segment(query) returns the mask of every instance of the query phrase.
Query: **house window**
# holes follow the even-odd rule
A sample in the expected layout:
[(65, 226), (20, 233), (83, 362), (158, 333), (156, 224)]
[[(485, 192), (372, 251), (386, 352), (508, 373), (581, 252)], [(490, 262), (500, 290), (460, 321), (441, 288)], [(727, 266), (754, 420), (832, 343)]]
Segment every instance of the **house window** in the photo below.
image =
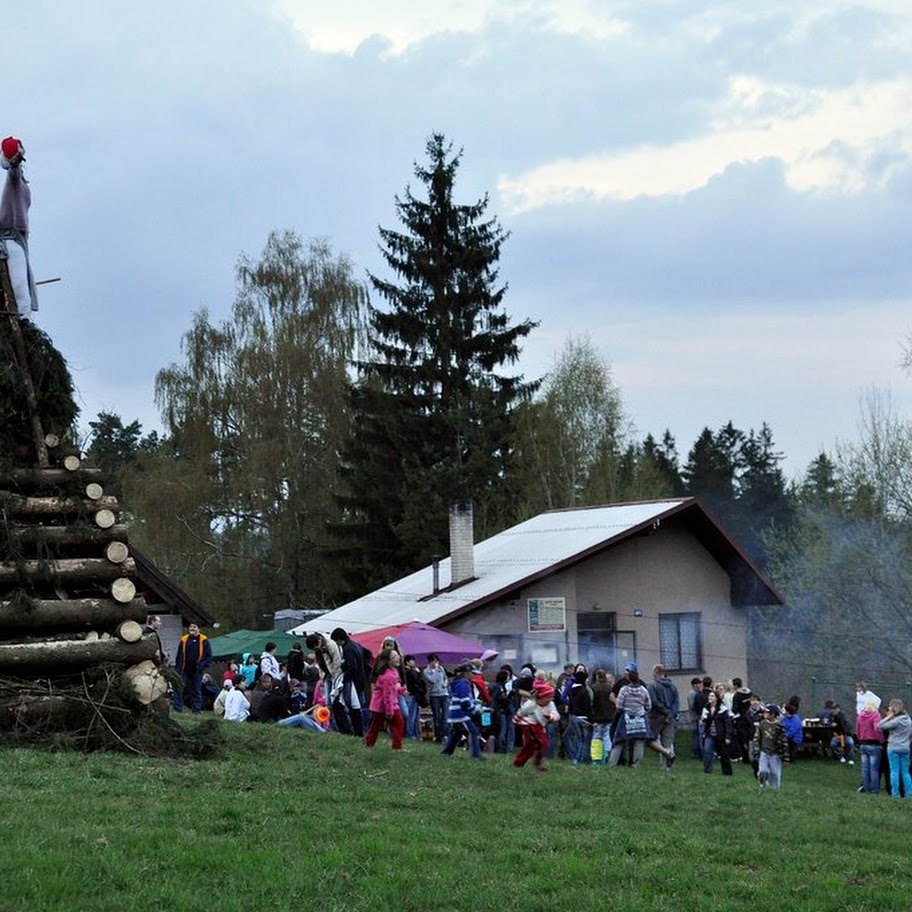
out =
[(618, 637), (623, 635), (616, 630), (616, 614), (612, 612), (580, 612), (577, 617), (577, 651), (576, 660), (583, 662), (592, 669), (600, 667), (612, 671), (616, 669), (618, 662)]
[(666, 670), (672, 672), (686, 672), (702, 670), (702, 621), (700, 612), (659, 614), (659, 628), (661, 661)]

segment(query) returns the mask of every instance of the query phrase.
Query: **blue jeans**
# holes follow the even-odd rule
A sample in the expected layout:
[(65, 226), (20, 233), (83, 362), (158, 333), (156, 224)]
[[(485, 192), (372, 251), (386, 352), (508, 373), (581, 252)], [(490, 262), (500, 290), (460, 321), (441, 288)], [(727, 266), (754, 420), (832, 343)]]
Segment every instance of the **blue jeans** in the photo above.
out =
[(191, 709), (194, 714), (200, 714), (202, 707), (202, 677), (203, 671), (182, 671), (183, 688), (174, 690), (172, 702), (175, 711), (182, 712), (184, 707), (183, 692), (189, 689)]
[(705, 773), (712, 773), (713, 761), (718, 747), (718, 750), (721, 768), (723, 775), (732, 775), (732, 768), (728, 750), (728, 745), (709, 735), (705, 735), (703, 739), (703, 768)]
[(553, 759), (556, 753), (555, 744), (559, 730), (560, 723), (557, 721), (547, 723), (546, 730), (548, 738), (548, 746), (544, 756), (548, 759)]
[(855, 743), (852, 737), (847, 735), (843, 746), (839, 736), (835, 736), (830, 740), (829, 749), (835, 760), (836, 759), (852, 760)]
[(277, 725), (285, 727), (296, 727), (311, 731), (325, 733), (326, 731), (316, 720), (309, 716), (301, 714), (277, 720)]
[(861, 756), (862, 788), (864, 792), (874, 794), (879, 793), (880, 763), (882, 749), (880, 744), (863, 744), (860, 746)]
[(470, 742), (471, 753), (473, 758), (481, 758), (481, 753), (479, 735), (478, 729), (472, 720), (467, 719), (461, 722), (452, 722), (449, 726), (449, 732), (446, 743), (442, 751), (443, 754), (452, 755), (460, 736), (464, 733), (468, 735)]
[(416, 696), (409, 695), (405, 697), (406, 713), (404, 717), (405, 721), (405, 729), (406, 737), (413, 740), (420, 740), (419, 721), (420, 709), (418, 699)]
[(777, 754), (772, 754), (764, 752), (760, 752), (758, 759), (758, 776), (761, 786), (777, 790), (780, 786), (781, 780), (782, 758)]
[(513, 751), (514, 745), (514, 728), (512, 720), (512, 712), (508, 711), (499, 711), (495, 714), (496, 726), (496, 748), (498, 753), (509, 753)]
[(910, 757), (909, 752), (898, 752), (887, 749), (890, 771), (891, 797), (900, 799), (900, 780), (902, 780), (904, 793), (907, 798), (912, 798), (912, 775), (910, 775), (909, 765)]
[(449, 697), (446, 693), (442, 695), (430, 695), (429, 700), (433, 718), (434, 734), (434, 741), (441, 744), (445, 739), (447, 734), (447, 717), (449, 702)]
[(584, 764), (591, 764), (591, 750), (592, 728), (587, 719), (569, 714), (567, 727), (564, 734), (564, 745), (567, 758), (572, 762)]

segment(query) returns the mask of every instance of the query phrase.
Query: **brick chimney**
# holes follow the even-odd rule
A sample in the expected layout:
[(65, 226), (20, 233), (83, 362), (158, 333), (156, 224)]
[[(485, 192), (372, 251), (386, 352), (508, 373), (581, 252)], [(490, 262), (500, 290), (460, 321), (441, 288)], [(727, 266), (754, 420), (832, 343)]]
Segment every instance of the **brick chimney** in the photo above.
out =
[(449, 509), (449, 524), (451, 571), (451, 585), (456, 585), (474, 578), (473, 503), (471, 499), (461, 499), (453, 502)]

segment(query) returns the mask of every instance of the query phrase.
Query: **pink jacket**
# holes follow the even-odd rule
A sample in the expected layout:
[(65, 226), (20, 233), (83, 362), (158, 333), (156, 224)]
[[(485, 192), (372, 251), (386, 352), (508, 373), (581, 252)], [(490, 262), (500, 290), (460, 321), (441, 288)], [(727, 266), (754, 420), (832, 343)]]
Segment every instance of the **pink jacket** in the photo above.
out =
[(881, 716), (877, 710), (864, 710), (857, 715), (856, 724), (856, 736), (859, 742), (871, 742), (882, 743), (884, 739), (882, 730), (878, 727), (877, 723), (881, 721)]
[(372, 712), (379, 713), (385, 716), (392, 716), (399, 711), (398, 695), (400, 688), (400, 684), (398, 672), (395, 668), (389, 667), (373, 682), (369, 708)]

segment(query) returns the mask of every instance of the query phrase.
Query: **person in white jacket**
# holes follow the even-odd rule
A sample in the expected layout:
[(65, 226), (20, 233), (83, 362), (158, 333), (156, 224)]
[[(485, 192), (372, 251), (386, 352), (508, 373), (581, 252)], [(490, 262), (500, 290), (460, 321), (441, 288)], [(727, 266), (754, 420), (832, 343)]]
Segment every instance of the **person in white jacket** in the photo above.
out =
[(869, 702), (873, 703), (875, 709), (879, 710), (882, 702), (880, 697), (874, 692), (869, 690), (867, 682), (860, 681), (855, 684), (856, 690), (856, 718), (864, 709), (866, 704)]
[(250, 714), (250, 702), (245, 692), (246, 688), (243, 675), (237, 673), (232, 679), (232, 688), (228, 693), (225, 702), (225, 712), (224, 717), (226, 721), (245, 722)]

